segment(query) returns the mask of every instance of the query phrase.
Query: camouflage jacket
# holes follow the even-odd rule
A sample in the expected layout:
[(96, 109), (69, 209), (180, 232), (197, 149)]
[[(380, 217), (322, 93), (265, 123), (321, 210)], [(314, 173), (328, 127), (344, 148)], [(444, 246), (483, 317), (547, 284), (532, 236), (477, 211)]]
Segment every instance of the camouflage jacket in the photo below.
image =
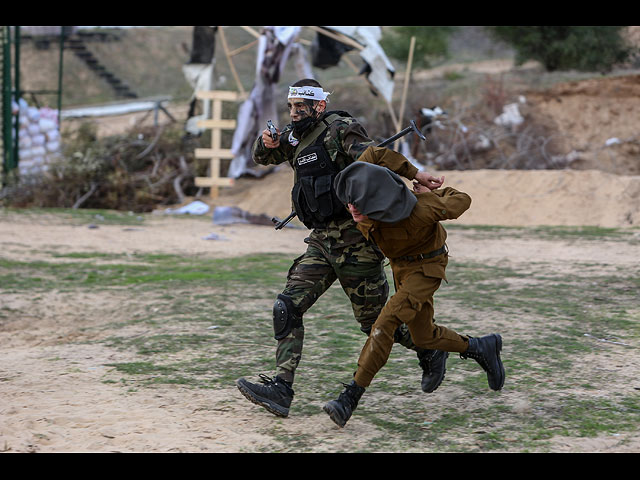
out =
[[(325, 134), (324, 145), (332, 160), (337, 163), (340, 170), (344, 168), (357, 159), (367, 147), (373, 144), (363, 127), (352, 117), (345, 115), (340, 119), (333, 122)], [(268, 149), (264, 147), (261, 136), (255, 141), (252, 150), (253, 158), (256, 163), (263, 165), (280, 164), (288, 161), (293, 168), (294, 154), (298, 139), (293, 136), (293, 126), (289, 123), (282, 131), (280, 136), (281, 140), (279, 148), (273, 149)], [(333, 112), (325, 112), (318, 122), (327, 117)], [(309, 133), (314, 130), (315, 124), (305, 132)]]

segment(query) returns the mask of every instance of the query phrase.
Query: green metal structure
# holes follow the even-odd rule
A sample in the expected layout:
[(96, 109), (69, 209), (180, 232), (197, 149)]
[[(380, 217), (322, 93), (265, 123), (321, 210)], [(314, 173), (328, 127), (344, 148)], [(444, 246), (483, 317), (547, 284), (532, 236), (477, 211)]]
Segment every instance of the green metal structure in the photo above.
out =
[(57, 94), (58, 118), (60, 122), (60, 116), (62, 93), (63, 52), (64, 47), (65, 27), (60, 27), (60, 44), (58, 81), (56, 90), (27, 91), (21, 90), (20, 77), (20, 53), (21, 37), (20, 26), (0, 26), (0, 64), (2, 68), (1, 79), (1, 95), (0, 104), (1, 110), (0, 125), (1, 129), (0, 150), (2, 154), (0, 169), (0, 186), (4, 186), (11, 171), (17, 168), (19, 161), (18, 135), (19, 129), (19, 111), (14, 115), (12, 111), (12, 103), (16, 103), (26, 93)]
[(2, 73), (1, 82), (1, 125), (2, 133), (1, 138), (2, 164), (0, 170), (0, 179), (4, 185), (6, 177), (6, 173), (17, 165), (15, 158), (15, 151), (13, 139), (12, 107), (11, 103), (13, 87), (11, 71), (11, 28), (3, 25), (0, 34), (0, 42)]

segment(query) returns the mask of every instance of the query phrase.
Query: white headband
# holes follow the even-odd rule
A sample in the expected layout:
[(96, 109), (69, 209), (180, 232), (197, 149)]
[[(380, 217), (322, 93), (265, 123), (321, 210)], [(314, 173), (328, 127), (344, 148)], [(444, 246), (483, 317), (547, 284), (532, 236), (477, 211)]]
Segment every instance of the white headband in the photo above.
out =
[(304, 86), (300, 87), (289, 87), (289, 91), (288, 98), (302, 98), (314, 100), (326, 100), (330, 93), (323, 91), (323, 89), (318, 87), (308, 86)]

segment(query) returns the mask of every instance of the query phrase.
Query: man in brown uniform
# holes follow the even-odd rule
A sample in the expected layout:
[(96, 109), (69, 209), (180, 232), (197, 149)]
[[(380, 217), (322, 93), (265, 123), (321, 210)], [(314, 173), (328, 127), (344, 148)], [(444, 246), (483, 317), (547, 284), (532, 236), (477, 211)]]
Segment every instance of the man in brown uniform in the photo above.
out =
[(358, 228), (367, 239), (373, 240), (390, 261), (394, 277), (396, 292), (381, 311), (361, 352), (354, 378), (337, 400), (328, 402), (324, 408), (334, 422), (343, 427), (351, 415), (365, 389), (386, 362), (393, 346), (394, 332), (400, 324), (406, 324), (415, 344), (421, 348), (460, 353), (461, 358), (471, 357), (476, 360), (487, 373), (490, 389), (500, 390), (504, 384), (505, 372), (500, 357), (502, 339), (500, 335), (494, 334), (479, 338), (462, 335), (446, 327), (434, 324), (433, 296), (445, 277), (445, 269), (448, 262), (448, 251), (445, 244), (447, 233), (439, 221), (457, 218), (470, 207), (471, 200), (469, 196), (450, 187), (431, 191), (414, 183), (414, 193), (409, 190), (400, 177), (384, 167), (357, 161), (338, 174), (334, 183), (337, 196), (348, 208)]

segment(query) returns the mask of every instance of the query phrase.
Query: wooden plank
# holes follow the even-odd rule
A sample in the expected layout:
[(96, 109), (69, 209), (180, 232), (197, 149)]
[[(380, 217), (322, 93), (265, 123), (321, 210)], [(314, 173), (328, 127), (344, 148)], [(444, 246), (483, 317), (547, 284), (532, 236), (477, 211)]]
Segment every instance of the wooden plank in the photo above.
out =
[[(402, 125), (405, 107), (407, 94), (411, 75), (411, 71), (416, 38), (412, 35), (410, 43), (409, 53), (405, 75), (405, 79), (404, 84), (401, 102), (399, 115), (398, 116), (398, 122), (396, 125), (396, 130), (399, 131), (402, 127)], [(401, 140), (400, 143), (404, 142), (404, 140)]]
[(219, 158), (224, 159), (233, 159), (234, 155), (230, 149), (225, 149), (203, 148), (195, 148), (195, 157), (201, 159)]
[(217, 99), (227, 101), (236, 101), (240, 100), (245, 97), (238, 92), (232, 91), (226, 91), (215, 90), (211, 91), (196, 91), (196, 98), (201, 99), (207, 99), (212, 100)]
[(308, 26), (308, 28), (340, 42), (353, 47), (361, 51), (365, 49), (365, 47), (350, 37), (346, 35), (341, 33), (328, 30), (318, 26)]
[(229, 52), (229, 56), (232, 57), (251, 48), (257, 44), (258, 44), (258, 40), (255, 40), (250, 43), (244, 46), (237, 48), (232, 51)]
[(225, 91), (215, 90), (213, 91), (202, 91), (196, 92), (196, 97), (201, 100), (207, 100), (212, 101), (212, 105), (211, 118), (198, 121), (198, 126), (207, 129), (211, 129), (211, 148), (196, 148), (194, 153), (196, 158), (201, 159), (208, 159), (210, 162), (210, 177), (195, 177), (195, 185), (199, 187), (210, 187), (210, 198), (217, 198), (219, 194), (219, 187), (229, 187), (234, 185), (234, 178), (220, 177), (220, 168), (222, 159), (233, 159), (234, 155), (230, 149), (222, 148), (222, 130), (232, 130), (236, 128), (236, 119), (222, 119), (222, 101), (238, 101), (247, 95), (233, 91)]
[(257, 39), (262, 35), (254, 29), (249, 26), (241, 26), (239, 27), (243, 29), (246, 31)]
[(244, 94), (245, 92), (244, 88), (237, 72), (232, 58), (229, 53), (229, 48), (226, 41), (226, 37), (224, 31), (221, 27), (218, 31), (219, 38), (227, 59), (230, 68), (233, 76), (235, 80), (239, 91)]
[(234, 186), (234, 179), (227, 177), (195, 177), (195, 185), (201, 187), (226, 186)]
[(197, 126), (202, 128), (215, 129), (217, 128), (231, 130), (236, 128), (237, 124), (236, 120), (230, 119), (224, 120), (226, 119), (209, 119), (205, 120), (201, 120), (197, 122)]

